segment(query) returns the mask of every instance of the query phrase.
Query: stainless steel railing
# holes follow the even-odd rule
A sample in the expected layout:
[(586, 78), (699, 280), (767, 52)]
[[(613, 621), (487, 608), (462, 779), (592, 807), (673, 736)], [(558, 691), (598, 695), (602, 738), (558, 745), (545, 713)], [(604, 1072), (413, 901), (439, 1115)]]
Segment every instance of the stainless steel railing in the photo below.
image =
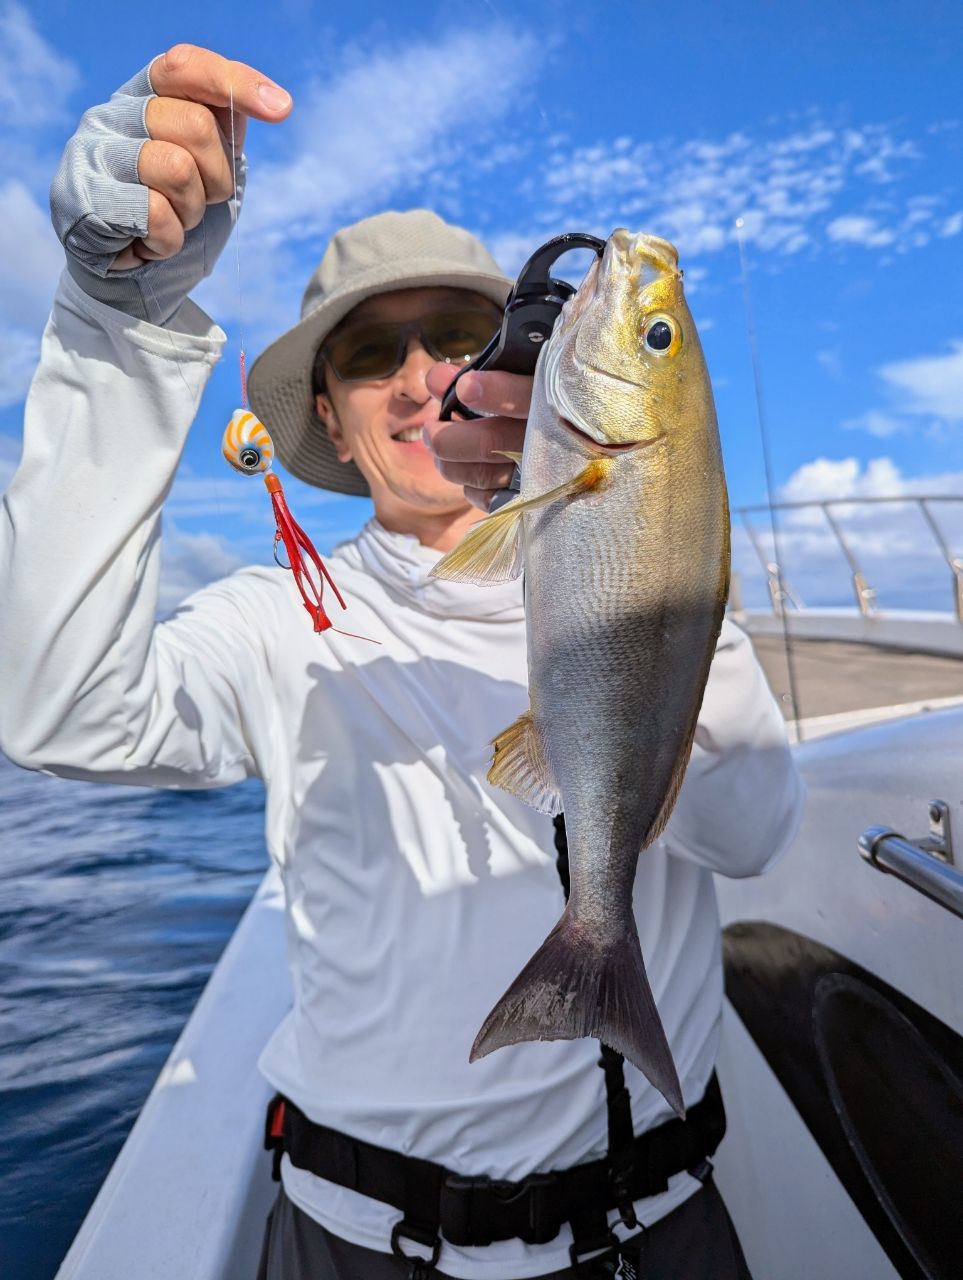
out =
[(770, 507), (764, 504), (738, 507), (733, 510), (739, 517), (765, 574), (773, 612), (778, 615), (787, 607), (802, 609), (804, 604), (788, 582), (781, 567), (767, 556), (760, 531), (750, 518), (753, 514), (792, 510), (817, 509), (822, 512), (849, 566), (851, 582), (860, 614), (872, 617), (879, 612), (875, 590), (869, 583), (858, 561), (851, 542), (847, 537), (836, 508), (900, 503), (918, 508), (952, 575), (953, 605), (957, 620), (963, 625), (963, 558), (955, 556), (931, 508), (933, 503), (963, 503), (963, 495), (902, 495), (891, 497), (864, 497), (778, 503)]

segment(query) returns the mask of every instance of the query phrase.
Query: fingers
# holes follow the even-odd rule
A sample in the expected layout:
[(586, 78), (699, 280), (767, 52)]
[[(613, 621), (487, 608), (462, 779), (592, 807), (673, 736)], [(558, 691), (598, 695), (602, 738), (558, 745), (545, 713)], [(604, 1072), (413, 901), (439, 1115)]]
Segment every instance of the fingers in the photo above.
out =
[(293, 104), (290, 95), (262, 73), (243, 63), (231, 61), (210, 50), (187, 44), (178, 44), (154, 60), (150, 68), (150, 77), (154, 90), (159, 96), (184, 99), (209, 106), (223, 108), (233, 104), (235, 110), (263, 121), (275, 122), (287, 117)]
[(177, 254), (183, 246), (185, 234), (184, 226), (168, 199), (157, 191), (149, 190), (148, 195), (148, 234), (142, 239), (136, 239), (126, 248), (115, 255), (111, 264), (111, 272), (124, 271), (141, 266), (145, 262), (151, 262), (169, 258)]
[(513, 463), (492, 464), (440, 463), (436, 460), (436, 466), (445, 479), (466, 489), (483, 489), (492, 491), (509, 487), (514, 471)]
[[(162, 195), (172, 208), (185, 232), (201, 223), (207, 203), (205, 188), (196, 163), (188, 151), (169, 143), (148, 141), (142, 148), (138, 160), (138, 178), (149, 190), (150, 195)], [(149, 220), (149, 238), (159, 229)]]
[[(472, 371), (463, 375), (458, 384), (458, 395), (463, 404), (477, 412), (519, 419), (526, 419), (530, 408), (533, 377), (497, 371)], [(440, 399), (458, 371), (450, 365), (438, 363), (428, 372), (426, 383), (431, 394)]]
[[(234, 175), (224, 136), (213, 110), (204, 104), (171, 97), (157, 97), (148, 102), (145, 121), (150, 138), (140, 149), (137, 164), (138, 179), (148, 188), (148, 234), (141, 240), (136, 241), (113, 262), (116, 270), (175, 256), (183, 246), (185, 233), (202, 223), (207, 204), (223, 203), (234, 193)], [(236, 113), (238, 122), (243, 123), (244, 117)]]
[[(145, 118), (146, 127), (153, 142), (179, 148), (191, 159), (202, 184), (203, 196), (207, 203), (221, 203), (233, 194), (233, 170), (225, 139), (212, 111), (204, 105), (170, 98), (155, 98), (148, 103)], [(155, 148), (159, 165), (145, 169), (145, 152), (151, 152), (151, 142), (142, 149), (139, 171), (140, 180), (150, 187), (160, 190), (171, 199), (171, 193), (163, 183), (166, 171), (162, 148)], [(161, 181), (161, 186), (149, 179), (155, 174)], [(238, 151), (242, 143), (237, 140)], [(174, 178), (183, 176), (175, 172)]]
[[(186, 102), (170, 97), (156, 97), (147, 104), (145, 121), (152, 140), (183, 148), (191, 157), (203, 184), (207, 204), (216, 205), (233, 194), (234, 182), (229, 145), (214, 117), (214, 113), (198, 102)], [(241, 150), (241, 140), (237, 140), (237, 149)], [(146, 180), (141, 173), (141, 183)]]
[[(522, 453), (526, 422), (531, 400), (532, 377), (493, 371), (471, 372), (463, 375), (458, 384), (459, 397), (465, 405), (492, 416), (471, 420), (434, 421), (426, 423), (423, 432), (425, 442), (434, 455), (436, 468), (449, 481), (464, 487), (466, 499), (485, 512), (495, 490), (507, 487), (512, 479), (515, 464), (504, 453)], [(433, 366), (426, 375), (427, 389), (439, 400), (459, 370), (440, 362)]]
[(184, 245), (185, 228), (170, 202), (159, 192), (151, 189), (148, 194), (148, 232), (146, 236), (133, 242), (130, 248), (138, 264), (143, 261), (156, 261), (175, 256)]
[(423, 435), (426, 443), (435, 456), (435, 464), (440, 473), (451, 482), (477, 492), (493, 490), (505, 487), (511, 482), (515, 464), (504, 456), (505, 452), (522, 452), (525, 422), (504, 418), (488, 418), (471, 421), (429, 422), (424, 426)]
[[(448, 463), (493, 463), (503, 468), (507, 462), (503, 455), (507, 452), (521, 452), (524, 444), (525, 422), (516, 419), (498, 418), (467, 420), (454, 420), (449, 422), (431, 421), (424, 425), (425, 442), (438, 460)], [(510, 475), (512, 463), (508, 463)]]

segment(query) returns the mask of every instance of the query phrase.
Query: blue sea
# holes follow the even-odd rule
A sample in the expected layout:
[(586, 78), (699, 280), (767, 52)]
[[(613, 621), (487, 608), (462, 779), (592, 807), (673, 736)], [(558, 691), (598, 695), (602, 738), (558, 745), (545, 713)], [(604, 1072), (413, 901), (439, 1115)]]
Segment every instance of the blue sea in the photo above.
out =
[(0, 1276), (5, 1280), (46, 1280), (53, 1276), (181, 1029), (268, 863), (263, 838), (263, 788), (254, 781), (219, 791), (178, 792), (78, 783), (27, 773), (0, 757)]

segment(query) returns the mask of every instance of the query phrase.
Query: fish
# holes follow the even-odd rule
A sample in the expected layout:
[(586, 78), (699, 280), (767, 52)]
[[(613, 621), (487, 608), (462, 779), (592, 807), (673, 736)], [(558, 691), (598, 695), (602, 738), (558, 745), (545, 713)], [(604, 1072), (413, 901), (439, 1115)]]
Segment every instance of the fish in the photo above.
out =
[(491, 584), (524, 574), (530, 706), (494, 743), (489, 780), (545, 814), (564, 813), (569, 850), (570, 896), (557, 924), (484, 1021), (470, 1052), (472, 1062), (502, 1046), (533, 1040), (598, 1038), (638, 1067), (680, 1117), (686, 1110), (677, 1071), (646, 972), (631, 901), (639, 857), (663, 832), (682, 785), (728, 595), (730, 544), (727, 491), (711, 383), (695, 324), (686, 302), (677, 249), (661, 237), (617, 229), (562, 312), (537, 362), (517, 498), (482, 520), (435, 567), (436, 577)]

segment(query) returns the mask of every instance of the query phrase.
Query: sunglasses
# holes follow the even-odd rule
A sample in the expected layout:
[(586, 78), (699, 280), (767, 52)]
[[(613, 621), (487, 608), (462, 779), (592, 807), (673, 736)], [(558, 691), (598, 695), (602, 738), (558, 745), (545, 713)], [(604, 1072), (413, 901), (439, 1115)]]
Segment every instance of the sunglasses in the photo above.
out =
[(443, 310), (406, 322), (359, 322), (332, 336), (320, 349), (318, 355), (328, 365), (339, 381), (349, 382), (384, 379), (396, 373), (406, 359), (409, 336), (416, 335), (424, 348), (435, 360), (453, 364), (466, 363), (485, 348), (501, 324), (501, 312), (493, 308), (464, 307)]

